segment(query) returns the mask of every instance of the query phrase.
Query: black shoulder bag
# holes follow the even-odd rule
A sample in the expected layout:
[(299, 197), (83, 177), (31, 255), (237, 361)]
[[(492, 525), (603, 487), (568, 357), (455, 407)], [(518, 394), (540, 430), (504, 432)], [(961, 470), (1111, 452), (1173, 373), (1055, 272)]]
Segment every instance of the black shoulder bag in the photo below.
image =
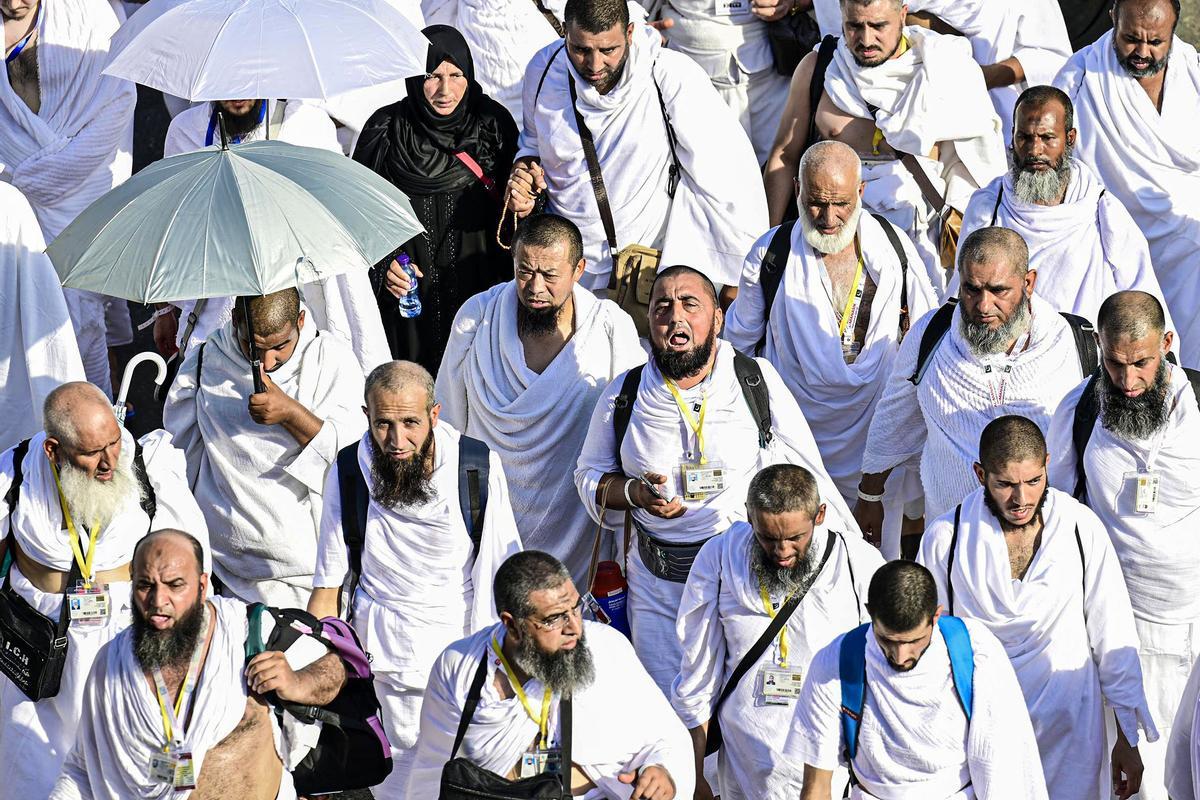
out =
[(37, 701), (57, 695), (68, 651), (67, 631), (70, 623), (68, 593), (80, 577), (79, 565), (72, 558), (72, 566), (67, 576), (59, 615), (56, 622), (40, 613), (13, 589), (6, 569), (0, 593), (0, 669), (30, 700)]

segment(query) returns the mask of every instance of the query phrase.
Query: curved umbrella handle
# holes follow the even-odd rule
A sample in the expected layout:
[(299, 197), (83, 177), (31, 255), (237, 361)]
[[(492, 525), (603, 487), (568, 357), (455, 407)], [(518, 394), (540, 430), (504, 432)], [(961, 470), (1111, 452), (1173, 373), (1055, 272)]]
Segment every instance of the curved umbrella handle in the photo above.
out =
[(139, 364), (148, 361), (156, 362), (157, 374), (154, 381), (156, 385), (161, 386), (167, 377), (167, 365), (163, 358), (157, 353), (151, 351), (147, 351), (138, 354), (129, 361), (124, 371), (117, 399), (113, 407), (119, 423), (124, 424), (127, 406), (126, 401), (133, 374)]

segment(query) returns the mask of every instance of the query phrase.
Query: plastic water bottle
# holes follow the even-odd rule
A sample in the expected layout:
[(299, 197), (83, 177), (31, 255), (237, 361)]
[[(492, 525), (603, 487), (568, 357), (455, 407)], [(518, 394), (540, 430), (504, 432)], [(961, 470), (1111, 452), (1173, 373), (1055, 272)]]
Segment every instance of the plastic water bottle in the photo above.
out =
[(617, 562), (613, 561), (603, 561), (597, 565), (597, 569), (591, 590), (593, 596), (609, 618), (611, 626), (629, 638), (630, 634), (626, 608), (627, 596), (627, 583)]
[(406, 253), (400, 253), (396, 259), (411, 283), (411, 287), (407, 294), (399, 299), (398, 308), (400, 316), (406, 318), (413, 318), (419, 316), (422, 312), (422, 305), (418, 289), (418, 280), (410, 258)]

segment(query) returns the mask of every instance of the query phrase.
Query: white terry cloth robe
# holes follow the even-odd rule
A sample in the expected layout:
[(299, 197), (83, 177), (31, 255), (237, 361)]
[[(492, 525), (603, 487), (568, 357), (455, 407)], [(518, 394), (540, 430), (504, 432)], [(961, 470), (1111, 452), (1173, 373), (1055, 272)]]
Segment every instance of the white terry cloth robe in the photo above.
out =
[[(872, 120), (871, 105), (878, 109), (874, 119), (892, 149), (913, 154), (935, 188), (955, 210), (965, 209), (971, 193), (1007, 169), (1000, 121), (992, 107), (978, 66), (971, 56), (969, 44), (960, 37), (940, 35), (920, 27), (908, 26), (903, 29), (910, 46), (904, 54), (875, 67), (858, 67), (844, 41), (840, 41), (825, 77), (824, 89), (836, 108), (856, 117)], [(942, 222), (923, 197), (915, 180), (898, 159), (864, 163), (864, 207), (882, 214), (910, 235), (921, 253), (932, 284), (939, 293), (945, 290), (946, 276), (937, 254)], [(928, 157), (937, 145), (937, 160)]]
[[(150, 754), (162, 747), (165, 736), (155, 692), (133, 650), (133, 632), (130, 628), (106, 645), (97, 656), (96, 665), (88, 679), (78, 737), (49, 798), (53, 800), (175, 800), (192, 794), (173, 791), (167, 784), (153, 781), (149, 773)], [(197, 779), (202, 779), (206, 753), (232, 733), (244, 716), (249, 696), (244, 677), (245, 645), (248, 634), (247, 604), (232, 598), (210, 597), (209, 624), (215, 626), (192, 700), (192, 711), (186, 731)], [(297, 764), (312, 747), (305, 734), (286, 722), (282, 729), (274, 714), (268, 714), (276, 752), (285, 766)], [(300, 670), (325, 654), (323, 642), (304, 635), (285, 652), (291, 669)], [(297, 797), (290, 772), (284, 768), (276, 800), (293, 800)], [(262, 637), (265, 642), (275, 623), (268, 613), (262, 617)]]
[[(851, 800), (1010, 800), (1047, 800), (1048, 796), (1034, 735), (1018, 682), (1003, 647), (981, 622), (967, 619), (966, 624), (974, 656), (972, 719), (969, 726), (953, 685), (947, 646), (936, 624), (928, 648), (912, 671), (898, 672), (889, 664), (872, 631), (868, 631), (866, 647), (866, 695), (853, 771), (862, 784), (851, 789)], [(789, 800), (798, 797), (805, 763), (827, 771), (846, 764), (840, 718), (841, 692), (839, 657), (842, 635), (821, 650), (813, 659), (782, 756), (785, 766), (772, 779), (771, 800)]]
[[(36, 115), (12, 88), (6, 71), (0, 79), (0, 180), (16, 185), (33, 207), (46, 241), (51, 242), (90, 203), (131, 175), (132, 128), (136, 91), (132, 83), (100, 74), (108, 59), (109, 41), (120, 23), (110, 6), (90, 0), (60, 0), (42, 3), (36, 50), (41, 107)], [(64, 292), (79, 342), (79, 348), (88, 379), (111, 395), (103, 296), (69, 288)]]
[(32, 209), (18, 189), (0, 181), (0, 387), (0, 449), (8, 449), (42, 428), (42, 407), (46, 396), (61, 383), (85, 379), (76, 339), (61, 286), (52, 264), (44, 254), (45, 244)]
[[(111, 612), (104, 625), (93, 627), (69, 626), (68, 651), (58, 695), (33, 703), (7, 677), (0, 680), (0, 782), (4, 796), (18, 798), (46, 797), (74, 741), (83, 712), (84, 684), (99, 649), (131, 623), (131, 583), (124, 581), (109, 584)], [(155, 518), (151, 522), (133, 496), (97, 538), (93, 569), (98, 573), (129, 563), (137, 541), (150, 531), (168, 528), (182, 530), (200, 540), (208, 559), (208, 535), (201, 512), (187, 487), (183, 454), (173, 446), (169, 434), (158, 430), (142, 438), (143, 458), (157, 504)], [(12, 537), (29, 559), (58, 571), (69, 572), (73, 558), (50, 465), (43, 449), (44, 433), (33, 437), (23, 463), (23, 479), (15, 511), (4, 500), (13, 479), (13, 450), (0, 454), (0, 540)], [(57, 621), (63, 594), (42, 592), (32, 584), (14, 562), (8, 579), (13, 589), (38, 611)], [(121, 462), (129, 464), (134, 457), (134, 438), (127, 430), (122, 433)]]
[[(734, 670), (770, 624), (751, 563), (758, 545), (749, 522), (738, 522), (703, 546), (686, 583), (676, 628), (684, 647), (681, 670), (672, 687), (670, 699), (686, 728), (694, 728), (711, 721), (713, 707)], [(720, 785), (710, 787), (724, 800), (755, 800), (768, 796), (768, 778), (775, 769), (785, 740), (779, 734), (790, 726), (796, 705), (763, 705), (759, 670), (778, 661), (778, 637), (745, 675), (719, 711), (723, 743), (719, 756)], [(865, 607), (868, 585), (876, 569), (885, 563), (877, 550), (859, 537), (833, 533), (831, 554), (786, 625), (789, 667), (806, 673), (814, 655), (840, 633), (869, 620)], [(831, 531), (823, 525), (815, 527), (810, 552), (818, 565), (826, 552)], [(784, 598), (772, 596), (772, 603), (778, 608)], [(848, 777), (843, 771), (839, 780), (843, 786)], [(834, 797), (840, 797), (839, 785), (834, 787)]]
[(948, 331), (927, 362), (927, 370), (917, 387), (908, 380), (914, 374), (922, 335), (933, 313), (915, 322), (902, 344), (868, 430), (862, 468), (864, 473), (882, 473), (920, 454), (926, 519), (936, 518), (952, 508), (979, 485), (971, 466), (977, 461), (979, 436), (990, 420), (1009, 414), (1025, 415), (1045, 431), (1058, 404), (1083, 377), (1074, 338), (1068, 323), (1035, 292), (1031, 299), (1030, 332), (1019, 337), (1011, 357), (1003, 353), (981, 359), (972, 353), (961, 332), (962, 307), (956, 308)]
[[(1143, 742), (1140, 751), (1146, 770), (1139, 798), (1160, 798), (1167, 743), (1193, 662), (1200, 656), (1200, 599), (1194, 590), (1200, 578), (1200, 538), (1195, 531), (1200, 515), (1200, 410), (1190, 382), (1181, 368), (1170, 365), (1169, 418), (1163, 429), (1149, 439), (1133, 440), (1115, 435), (1096, 420), (1084, 456), (1088, 504), (1107, 529), (1128, 586), (1140, 645), (1139, 650), (1146, 694), (1162, 738), (1155, 744)], [(1069, 393), (1056, 412), (1048, 432), (1051, 485), (1068, 493), (1075, 491), (1076, 459), (1072, 438), (1073, 416), (1086, 384), (1082, 384)], [(1138, 514), (1133, 507), (1134, 494), (1127, 474), (1150, 468), (1160, 474), (1158, 505), (1153, 515)]]
[[(735, 302), (727, 313), (723, 336), (739, 350), (749, 355), (766, 333), (763, 355), (778, 371), (807, 419), (826, 467), (848, 505), (855, 502), (868, 426), (900, 346), (901, 263), (882, 226), (867, 212), (859, 217), (858, 233), (866, 273), (877, 287), (864, 343), (853, 365), (845, 362), (838, 330), (843, 301), (839, 298), (836, 312), (823, 257), (805, 241), (802, 226), (797, 223), (792, 229), (790, 252), (767, 324), (763, 322), (763, 294), (758, 273), (776, 228), (761, 236), (747, 256)], [(910, 238), (896, 231), (908, 260), (907, 289), (909, 320), (918, 320), (936, 306), (936, 298)], [(898, 470), (896, 478), (889, 478), (889, 489), (897, 489), (903, 481)]]
[[(310, 311), (310, 320), (321, 330), (340, 335), (349, 343), (364, 375), (391, 358), (368, 273), (370, 265), (361, 261), (342, 274), (305, 284), (299, 288)], [(320, 105), (310, 101), (288, 100), (285, 104), (277, 139), (284, 143), (342, 153), (334, 123)], [(199, 301), (187, 300), (175, 303), (182, 311), (176, 343), (186, 355), (230, 319), (235, 298), (225, 297)], [(170, 124), (164, 147), (165, 157), (200, 150), (209, 146), (207, 136), (214, 103), (203, 103), (179, 114)], [(240, 139), (245, 142), (267, 139), (270, 125), (279, 101), (271, 100), (264, 121)], [(197, 321), (188, 340), (184, 341), (189, 316), (196, 313)], [(214, 146), (220, 146), (220, 134), (214, 131)]]
[[(584, 621), (583, 638), (593, 657), (595, 678), (590, 685), (576, 690), (572, 697), (571, 761), (597, 786), (582, 797), (586, 800), (628, 800), (633, 789), (617, 780), (617, 774), (655, 765), (663, 766), (674, 780), (677, 799), (693, 795), (695, 771), (690, 738), (664, 696), (659, 692), (638, 661), (627, 640), (619, 632), (596, 622)], [(530, 718), (515, 695), (502, 700), (494, 683), (497, 674), (504, 676), (504, 669), (489, 646), (492, 639), (503, 645), (505, 626), (496, 624), (448, 646), (433, 665), (420, 722), (421, 737), (407, 795), (412, 799), (437, 797), (441, 771), (450, 754), (468, 691), (482, 657), (491, 662), (479, 702), (458, 754), (476, 765), (500, 775), (507, 774), (539, 735), (538, 723)], [(551, 700), (549, 732), (555, 747), (562, 741), (557, 694)], [(541, 698), (545, 687), (535, 678), (523, 684), (527, 698)]]
[(440, 419), (495, 449), (505, 466), (514, 516), (525, 548), (549, 552), (565, 564), (581, 587), (586, 583), (596, 527), (579, 501), (571, 474), (587, 433), (586, 425), (601, 393), (616, 376), (646, 361), (632, 319), (612, 301), (599, 299), (578, 285), (573, 290), (575, 333), (541, 375), (526, 366), (523, 344), (517, 332), (518, 297), (515, 283), (510, 281), (473, 296), (457, 313), (437, 380), (436, 395), (442, 407)]
[[(613, 258), (595, 198), (569, 94), (568, 80), (575, 81), (579, 111), (592, 134), (614, 221), (618, 248), (638, 244), (663, 250), (661, 265), (693, 264), (717, 284), (736, 285), (742, 260), (758, 232), (767, 227), (766, 201), (753, 148), (732, 111), (725, 106), (703, 70), (688, 57), (662, 48), (659, 32), (647, 26), (635, 25), (626, 66), (615, 88), (602, 96), (578, 74), (557, 42), (542, 49), (530, 62), (525, 74), (522, 130), (518, 157), (540, 156), (549, 192), (548, 210), (576, 221), (582, 231), (587, 270), (581, 282), (589, 291), (606, 291)], [(676, 150), (682, 169), (674, 200), (666, 195), (671, 158), (664, 118), (664, 107), (677, 137)]]
[[(1143, 690), (1133, 616), (1120, 567), (1101, 520), (1067, 494), (1049, 488), (1041, 514), (1044, 526), (1040, 543), (1023, 578), (1013, 579), (1004, 533), (995, 515), (986, 507), (982, 487), (964, 498), (951, 574), (947, 575), (954, 525), (953, 510), (933, 521), (923, 537), (918, 560), (931, 571), (938, 586), (939, 600), (949, 613), (983, 623), (1000, 641), (1011, 660), (1027, 704), (1041, 756), (1043, 773), (1057, 800), (1104, 800), (1112, 796), (1104, 712), (1112, 709), (1131, 746), (1139, 746), (1139, 726), (1151, 741), (1159, 738)], [(953, 585), (953, 604), (949, 599), (948, 581)]]
[(307, 318), (292, 356), (269, 375), (273, 383), (324, 422), (316, 436), (303, 448), (282, 425), (260, 425), (251, 419), (246, 406), (253, 391), (252, 370), (229, 321), (185, 357), (164, 407), (164, 425), (187, 456), (189, 484), (205, 514), (212, 541), (215, 573), (231, 594), (249, 602), (260, 602), (279, 607), (305, 607), (311, 592), (326, 475), (340, 448), (357, 441), (367, 426), (362, 410), (363, 377), (346, 341), (333, 334), (318, 331), (314, 322)]
[[(441, 419), (434, 429), (433, 501), (422, 506), (388, 508), (369, 500), (360, 582), (353, 600), (352, 623), (366, 651), (370, 653), (386, 731), (393, 750), (394, 772), (372, 792), (378, 800), (404, 799), (410, 766), (416, 753), (419, 716), (431, 667), (440, 652), (457, 639), (491, 625), (496, 620), (491, 581), (499, 565), (521, 548), (499, 454), (491, 452), (487, 507), (484, 518), (479, 553), (475, 553), (461, 513), (459, 498), (459, 432)], [(314, 588), (341, 588), (349, 575), (348, 551), (343, 540), (338, 469), (336, 462), (330, 470), (325, 489)], [(359, 441), (358, 462), (368, 488), (372, 487), (369, 432)]]
[(1200, 694), (1200, 671), (1193, 667), (1170, 731), (1165, 768), (1165, 789), (1172, 800), (1197, 800), (1200, 796), (1200, 740), (1196, 739), (1197, 721), (1200, 716), (1200, 705), (1197, 701)]
[[(760, 448), (757, 424), (738, 383), (733, 363), (734, 348), (718, 339), (714, 365), (709, 377), (693, 388), (679, 390), (685, 402), (694, 407), (708, 397), (704, 430), (708, 461), (721, 463), (725, 470), (725, 489), (702, 500), (684, 500), (685, 514), (670, 520), (656, 517), (641, 509), (632, 510), (633, 522), (659, 540), (675, 543), (698, 543), (728, 529), (732, 523), (746, 519), (745, 500), (749, 482), (760, 469), (774, 463), (795, 463), (808, 469), (817, 481), (819, 495), (828, 506), (827, 524), (852, 536), (859, 534), (856, 522), (826, 471), (805, 418), (776, 371), (764, 359), (756, 359), (769, 392), (773, 438), (767, 448)], [(683, 497), (680, 464), (698, 459), (694, 433), (682, 416), (653, 359), (643, 369), (625, 440), (616, 443), (613, 422), (614, 400), (620, 393), (624, 375), (618, 376), (604, 391), (596, 406), (574, 474), (576, 488), (593, 521), (600, 522), (596, 491), (605, 473), (623, 471), (631, 477), (652, 471), (669, 476), (663, 492), (671, 497)], [(675, 631), (676, 617), (685, 585), (658, 578), (643, 564), (636, 545), (632, 545), (627, 556), (628, 608), (634, 645), (648, 672), (666, 694), (679, 671), (681, 649)], [(619, 531), (623, 512), (609, 512), (606, 527)]]
[[(1017, 231), (1030, 249), (1029, 267), (1038, 271), (1035, 292), (1047, 300), (1054, 309), (1076, 314), (1094, 322), (1102, 301), (1117, 291), (1133, 289), (1148, 292), (1165, 303), (1144, 236), (1117, 196), (1107, 191), (1092, 169), (1079, 160), (1073, 160), (1065, 196), (1060, 205), (1044, 206), (1023, 201), (1015, 193), (1011, 172), (999, 177), (973, 195), (965, 213), (961, 233), (962, 239), (979, 228), (994, 225)], [(947, 293), (958, 294), (959, 279), (956, 271)]]
[(1193, 46), (1174, 36), (1167, 65), (1160, 114), (1138, 82), (1118, 63), (1113, 47), (1113, 33), (1109, 33), (1074, 55), (1053, 82), (1073, 99), (1079, 133), (1076, 156), (1093, 167), (1107, 188), (1125, 205), (1148, 240), (1152, 262), (1183, 341), (1182, 363), (1200, 363), (1200, 299), (1195, 278), (1194, 257), (1200, 246), (1200, 145), (1195, 134), (1200, 124), (1200, 57)]

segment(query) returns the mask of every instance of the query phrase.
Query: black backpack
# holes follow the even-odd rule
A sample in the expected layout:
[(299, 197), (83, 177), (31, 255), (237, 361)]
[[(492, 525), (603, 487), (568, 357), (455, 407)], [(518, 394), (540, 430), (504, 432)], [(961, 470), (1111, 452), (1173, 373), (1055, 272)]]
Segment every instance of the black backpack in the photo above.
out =
[[(370, 499), (366, 483), (358, 464), (357, 453), (360, 443), (356, 442), (341, 449), (337, 457), (343, 538), (348, 550), (350, 569), (350, 581), (345, 600), (348, 619), (352, 611), (352, 601), (361, 573), (361, 565), (369, 503)], [(485, 443), (464, 434), (459, 438), (459, 498), (462, 517), (472, 542), (474, 553), (478, 554), (488, 499), (488, 483), (490, 471), (489, 449)]]
[[(925, 373), (931, 357), (949, 331), (958, 299), (953, 296), (935, 311), (921, 338), (916, 367), (909, 381), (915, 385), (919, 384)], [(1092, 374), (1099, 367), (1099, 357), (1092, 324), (1086, 318), (1066, 312), (1059, 313), (1066, 320), (1072, 332), (1079, 360), (1081, 374), (1085, 376)]]

